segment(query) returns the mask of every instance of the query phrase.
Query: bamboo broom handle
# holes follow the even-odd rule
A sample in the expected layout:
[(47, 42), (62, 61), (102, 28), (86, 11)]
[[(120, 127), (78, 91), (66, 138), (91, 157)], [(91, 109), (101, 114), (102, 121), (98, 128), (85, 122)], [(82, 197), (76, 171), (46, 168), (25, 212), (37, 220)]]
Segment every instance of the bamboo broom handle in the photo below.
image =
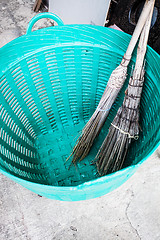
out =
[(154, 0), (146, 0), (146, 1), (141, 14), (140, 16), (137, 24), (131, 39), (126, 52), (124, 56), (124, 60), (123, 58), (122, 63), (124, 65), (125, 60), (128, 60), (125, 65), (127, 66), (129, 63), (132, 53), (137, 42), (143, 27), (145, 23), (151, 9), (152, 3), (153, 5)]
[[(133, 78), (130, 79), (130, 83), (132, 87), (129, 86), (128, 89), (128, 95), (130, 96), (134, 94), (136, 96), (140, 96), (134, 100), (132, 103), (135, 109), (138, 108), (140, 102), (140, 98), (142, 90), (143, 85), (144, 77), (141, 75), (145, 73), (143, 71), (144, 59), (147, 48), (147, 44), (151, 23), (153, 12), (155, 0), (154, 0), (151, 7), (150, 12), (142, 31), (139, 42), (137, 50), (137, 55), (136, 59), (135, 68), (133, 72)], [(134, 86), (139, 86), (139, 88), (134, 88)]]
[(139, 69), (140, 72), (138, 73), (140, 74), (142, 66), (143, 66), (144, 59), (147, 48), (147, 45), (149, 34), (151, 23), (153, 12), (154, 8), (155, 0), (153, 0), (152, 3), (151, 9), (147, 20), (142, 31), (142, 32), (139, 43), (137, 51), (137, 58), (135, 66), (135, 69)]

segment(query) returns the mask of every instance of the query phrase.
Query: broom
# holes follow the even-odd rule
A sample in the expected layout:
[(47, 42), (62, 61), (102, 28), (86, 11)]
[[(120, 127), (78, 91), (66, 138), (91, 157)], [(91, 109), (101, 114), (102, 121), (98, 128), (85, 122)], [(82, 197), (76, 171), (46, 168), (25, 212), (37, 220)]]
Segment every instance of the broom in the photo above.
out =
[(140, 34), (141, 32), (150, 10), (151, 5), (153, 1), (154, 0), (146, 0), (144, 7), (138, 22), (135, 29), (132, 37), (126, 52), (120, 64), (112, 73), (109, 79), (108, 83), (101, 99), (98, 105), (98, 106), (90, 119), (85, 126), (82, 131), (82, 133), (78, 139), (76, 145), (75, 145), (71, 154), (68, 158), (68, 159), (73, 155), (72, 163), (73, 162), (74, 163), (79, 159), (81, 160), (85, 158), (88, 154), (91, 148), (96, 137), (98, 136), (101, 129), (105, 121), (110, 109), (116, 98), (119, 92), (122, 87), (127, 75), (127, 67), (130, 61), (132, 53), (137, 42)]
[(144, 79), (144, 58), (146, 51), (149, 32), (154, 6), (154, 0), (150, 9), (150, 12), (147, 20), (141, 34), (139, 43), (137, 51), (137, 55), (135, 67), (133, 74), (130, 78), (128, 88), (125, 93), (126, 94), (122, 105), (118, 110), (117, 114), (114, 119), (109, 129), (109, 132), (102, 145), (96, 157), (97, 161), (97, 168), (100, 175), (105, 175), (105, 174), (117, 171), (122, 168), (128, 149), (128, 148), (131, 143), (132, 139), (137, 140), (139, 133), (139, 110), (140, 100)]

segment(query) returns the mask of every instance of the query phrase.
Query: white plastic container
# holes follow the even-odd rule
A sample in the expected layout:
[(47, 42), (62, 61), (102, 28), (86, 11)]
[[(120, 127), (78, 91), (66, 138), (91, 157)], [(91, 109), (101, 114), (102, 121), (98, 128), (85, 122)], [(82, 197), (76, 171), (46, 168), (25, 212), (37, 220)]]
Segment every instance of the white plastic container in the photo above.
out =
[(109, 8), (111, 0), (49, 0), (49, 11), (54, 13), (58, 15), (62, 20), (65, 24), (85, 24), (98, 25), (103, 26), (106, 20), (106, 18)]

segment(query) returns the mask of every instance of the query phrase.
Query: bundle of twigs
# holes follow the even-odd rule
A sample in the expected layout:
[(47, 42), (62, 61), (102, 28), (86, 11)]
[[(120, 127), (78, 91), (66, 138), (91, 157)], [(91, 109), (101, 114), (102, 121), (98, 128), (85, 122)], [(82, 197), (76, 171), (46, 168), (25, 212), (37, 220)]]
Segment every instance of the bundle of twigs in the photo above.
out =
[(139, 108), (142, 89), (144, 81), (144, 59), (146, 51), (149, 32), (153, 12), (154, 4), (155, 0), (153, 0), (150, 12), (147, 20), (141, 34), (139, 43), (137, 51), (137, 55), (135, 67), (133, 74), (130, 78), (128, 87), (126, 91), (124, 100), (122, 105), (119, 109), (109, 129), (109, 132), (102, 145), (96, 157), (98, 159), (97, 164), (98, 172), (102, 175), (116, 171), (122, 168), (127, 151), (130, 144), (133, 138), (137, 141), (139, 133)]
[(151, 2), (154, 0), (146, 0), (144, 7), (138, 22), (135, 29), (132, 37), (126, 52), (122, 60), (120, 65), (113, 71), (110, 77), (105, 90), (101, 99), (98, 106), (92, 116), (83, 129), (81, 134), (76, 144), (73, 149), (72, 153), (69, 157), (73, 155), (73, 159), (72, 161), (73, 163), (77, 161), (78, 159), (81, 160), (85, 158), (88, 154), (91, 148), (96, 137), (98, 136), (101, 129), (105, 121), (110, 109), (116, 98), (119, 92), (122, 87), (127, 75), (127, 67), (130, 61), (132, 53), (137, 42), (140, 34), (141, 32), (150, 10)]

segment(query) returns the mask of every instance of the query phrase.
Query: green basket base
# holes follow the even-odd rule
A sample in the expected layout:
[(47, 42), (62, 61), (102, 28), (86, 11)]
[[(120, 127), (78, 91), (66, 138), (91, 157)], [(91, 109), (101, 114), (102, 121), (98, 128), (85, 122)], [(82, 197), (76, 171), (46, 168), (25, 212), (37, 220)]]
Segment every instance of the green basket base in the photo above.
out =
[(81, 132), (85, 123), (81, 123), (76, 126), (77, 127), (64, 129), (55, 132), (51, 132), (45, 135), (39, 136), (36, 142), (36, 147), (38, 154), (39, 160), (43, 169), (44, 169), (48, 184), (56, 186), (75, 186), (96, 178), (99, 177), (97, 173), (96, 165), (91, 163), (94, 160), (100, 146), (101, 146), (103, 131), (96, 141), (89, 155), (83, 160), (75, 165), (72, 162), (72, 157), (67, 160), (70, 155), (75, 143)]

